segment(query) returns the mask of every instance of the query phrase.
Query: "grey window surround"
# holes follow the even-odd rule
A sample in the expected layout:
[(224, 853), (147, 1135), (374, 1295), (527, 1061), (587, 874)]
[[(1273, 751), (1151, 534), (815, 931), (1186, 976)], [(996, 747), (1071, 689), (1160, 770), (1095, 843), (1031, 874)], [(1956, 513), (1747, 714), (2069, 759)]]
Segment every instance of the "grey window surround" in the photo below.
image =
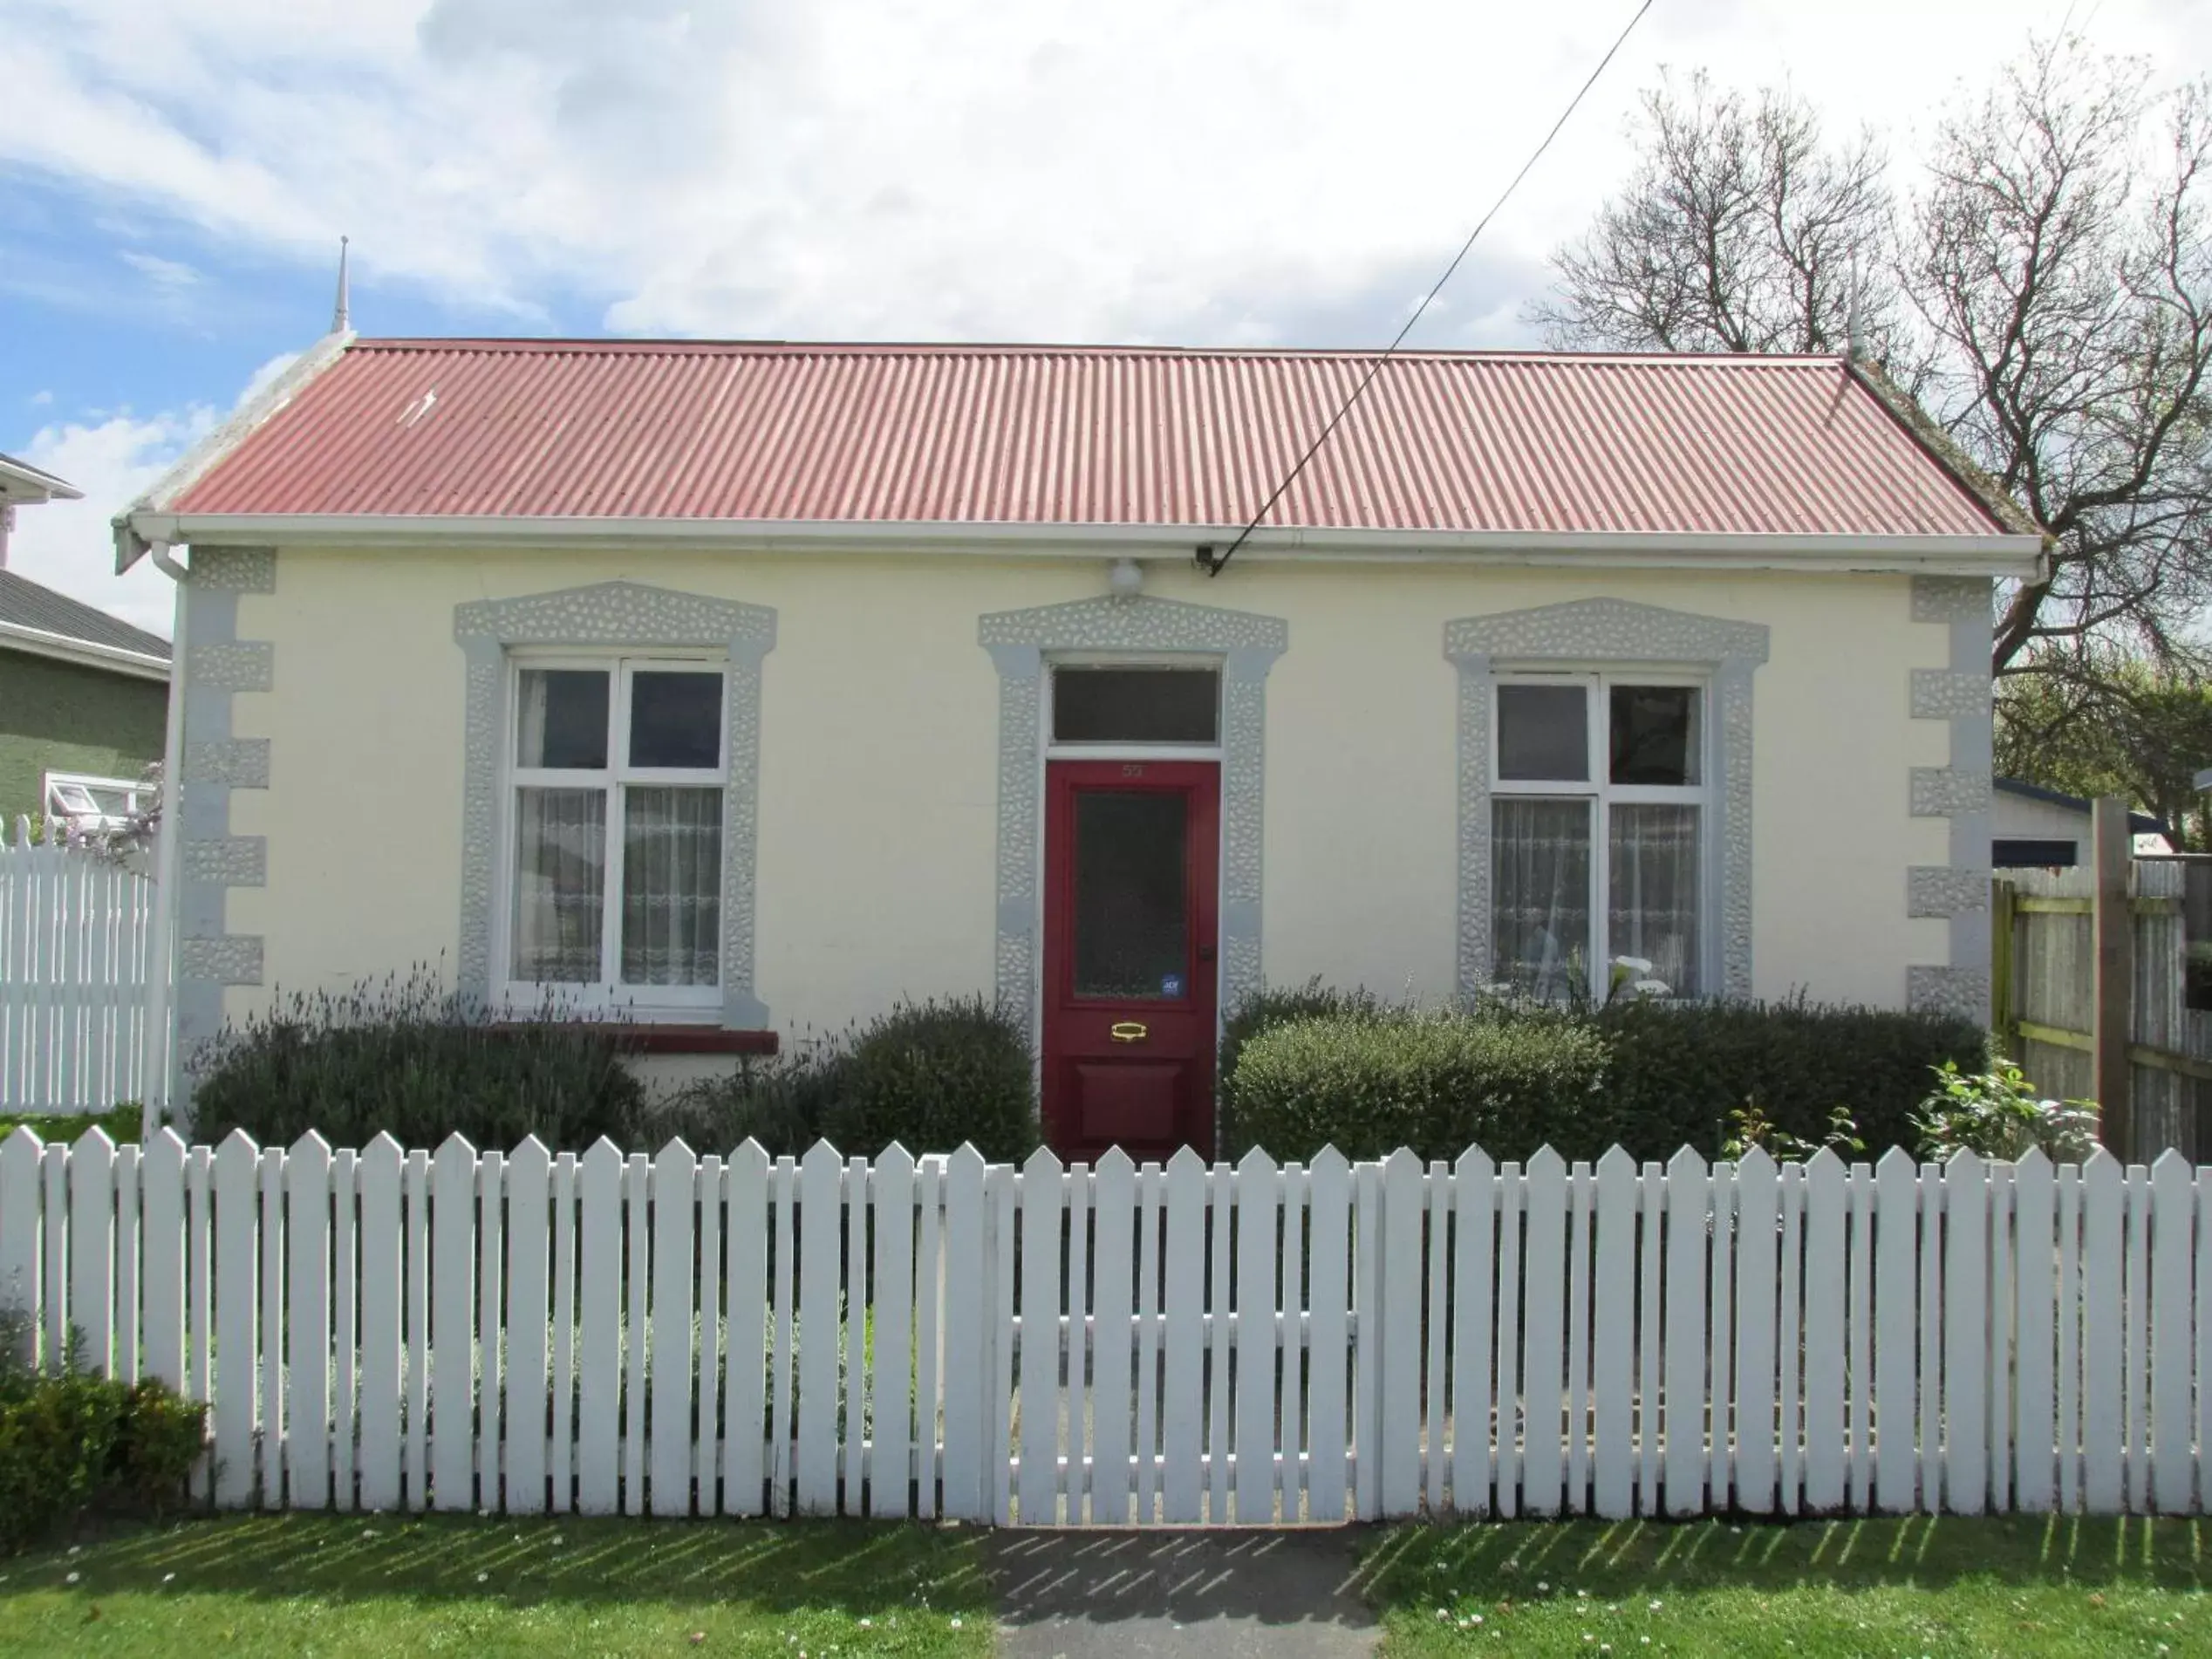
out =
[(1752, 995), (1751, 814), (1753, 672), (1769, 659), (1769, 630), (1764, 625), (1701, 616), (1619, 599), (1594, 598), (1451, 620), (1444, 626), (1444, 654), (1458, 668), (1458, 849), (1457, 980), (1459, 995), (1471, 1000), (1492, 983), (1491, 741), (1493, 690), (1499, 673), (1515, 667), (1585, 666), (1600, 669), (1625, 665), (1703, 672), (1710, 678), (1713, 811), (1703, 857), (1715, 899), (1707, 909), (1717, 924), (1707, 962), (1721, 996), (1742, 1000)]
[(776, 640), (775, 610), (622, 580), (503, 599), (467, 602), (454, 608), (454, 633), (468, 664), (461, 882), (457, 983), (461, 994), (488, 1003), (494, 994), (493, 963), (501, 809), (510, 710), (509, 652), (516, 648), (584, 648), (610, 652), (707, 649), (727, 653), (726, 722), (728, 734), (728, 773), (725, 787), (720, 955), (722, 1027), (737, 1029), (766, 1029), (769, 1010), (754, 996), (754, 967), (761, 682), (763, 659)]
[(1138, 595), (1100, 597), (981, 616), (978, 639), (993, 659), (1000, 687), (995, 990), (1000, 1007), (1018, 1021), (1034, 1045), (1041, 967), (1038, 913), (1043, 879), (1043, 679), (1048, 657), (1060, 653), (1126, 653), (1154, 659), (1184, 653), (1218, 661), (1222, 670), (1219, 762), (1223, 842), (1219, 917), (1220, 1009), (1225, 1014), (1264, 985), (1261, 935), (1266, 679), (1289, 642), (1286, 619)]

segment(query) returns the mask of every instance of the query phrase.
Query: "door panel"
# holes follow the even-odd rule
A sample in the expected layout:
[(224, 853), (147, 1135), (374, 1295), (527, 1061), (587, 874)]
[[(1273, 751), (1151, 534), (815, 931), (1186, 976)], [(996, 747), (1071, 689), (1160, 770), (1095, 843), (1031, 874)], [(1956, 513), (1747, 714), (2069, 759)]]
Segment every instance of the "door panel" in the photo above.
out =
[(1212, 1156), (1212, 1077), (1217, 1006), (1219, 770), (1213, 762), (1068, 761), (1048, 767), (1042, 1074), (1046, 1137), (1061, 1156), (1089, 1159), (1117, 1144), (1136, 1158), (1164, 1157), (1185, 1144)]

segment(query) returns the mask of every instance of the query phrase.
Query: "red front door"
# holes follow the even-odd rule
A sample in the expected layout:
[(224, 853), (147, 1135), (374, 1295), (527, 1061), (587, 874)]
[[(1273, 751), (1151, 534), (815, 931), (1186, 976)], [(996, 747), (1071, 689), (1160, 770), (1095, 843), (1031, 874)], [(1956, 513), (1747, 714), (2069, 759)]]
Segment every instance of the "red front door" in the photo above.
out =
[(1062, 1157), (1091, 1159), (1117, 1144), (1134, 1159), (1164, 1158), (1186, 1144), (1210, 1157), (1213, 1148), (1212, 1080), (1217, 1001), (1219, 769), (1212, 761), (1055, 761), (1048, 765), (1042, 1082), (1045, 1136)]

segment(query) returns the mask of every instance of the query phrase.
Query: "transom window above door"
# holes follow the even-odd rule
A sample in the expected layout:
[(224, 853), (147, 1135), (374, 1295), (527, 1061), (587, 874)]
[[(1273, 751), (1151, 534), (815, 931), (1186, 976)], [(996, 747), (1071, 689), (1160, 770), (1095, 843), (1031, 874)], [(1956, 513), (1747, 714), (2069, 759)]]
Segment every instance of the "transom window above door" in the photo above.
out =
[(1708, 822), (1705, 687), (1649, 674), (1532, 674), (1499, 676), (1495, 694), (1491, 811), (1492, 962), (1495, 978), (1523, 993), (1556, 1001), (1580, 987), (1602, 998), (1616, 958), (1641, 959), (1670, 995), (1703, 994), (1706, 932), (1704, 857)]
[(639, 658), (516, 663), (509, 808), (511, 870), (505, 978), (513, 993), (527, 996), (554, 987), (582, 1002), (672, 1013), (719, 1007), (724, 799), (727, 776), (725, 668), (715, 661)]
[(1211, 746), (1219, 742), (1220, 672), (1213, 665), (1103, 664), (1055, 664), (1051, 674), (1051, 741), (1055, 745), (1122, 744)]

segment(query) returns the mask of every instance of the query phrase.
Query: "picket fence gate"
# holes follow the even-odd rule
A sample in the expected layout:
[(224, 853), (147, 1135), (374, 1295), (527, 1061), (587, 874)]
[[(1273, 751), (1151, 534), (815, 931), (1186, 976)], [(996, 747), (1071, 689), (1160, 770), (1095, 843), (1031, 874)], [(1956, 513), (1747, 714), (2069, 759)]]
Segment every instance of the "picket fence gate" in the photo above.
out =
[(365, 1147), (187, 1146), (172, 1133), (118, 1149), (97, 1130), (65, 1147), (19, 1130), (0, 1145), (0, 1298), (46, 1362), (79, 1333), (84, 1362), (113, 1376), (154, 1376), (213, 1405), (202, 1494), (215, 1505), (689, 1515), (842, 1512), (1027, 1524), (1259, 1524), (1410, 1516), (1948, 1511), (2198, 1512), (2212, 1483), (2212, 1176), (2170, 1153), (2148, 1170), (2099, 1153), (2084, 1164), (1840, 1160), (1636, 1163), (1617, 1148), (1593, 1166), (1541, 1151), (1522, 1166), (1471, 1150), (1455, 1163), (1204, 1161), (987, 1164), (980, 1155), (770, 1157), (750, 1142), (732, 1154), (496, 1151)]
[(146, 997), (152, 929), (151, 882), (133, 870), (55, 838), (34, 843), (28, 819), (17, 819), (12, 845), (0, 823), (0, 1112), (100, 1112), (145, 1096)]

